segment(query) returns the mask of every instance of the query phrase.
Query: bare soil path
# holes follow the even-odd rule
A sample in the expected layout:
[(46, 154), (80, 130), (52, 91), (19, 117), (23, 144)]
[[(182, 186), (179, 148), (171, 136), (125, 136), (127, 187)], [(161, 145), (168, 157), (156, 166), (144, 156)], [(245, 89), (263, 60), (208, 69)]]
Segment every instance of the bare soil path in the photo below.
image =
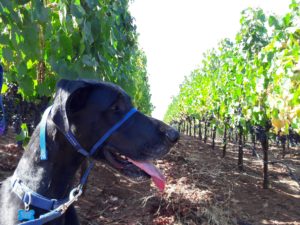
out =
[[(215, 224), (224, 225), (228, 224), (251, 225), (268, 224), (291, 225), (300, 225), (300, 186), (290, 178), (285, 167), (278, 164), (270, 166), (270, 189), (266, 190), (262, 189), (262, 161), (251, 156), (250, 151), (245, 150), (244, 171), (240, 173), (237, 168), (237, 146), (229, 144), (227, 156), (223, 159), (221, 155), (221, 147), (217, 145), (216, 149), (212, 151), (211, 146), (191, 137), (182, 136), (180, 141), (164, 159), (157, 161), (157, 165), (164, 173), (168, 180), (165, 192), (160, 194), (151, 183), (133, 184), (125, 179), (114, 174), (99, 162), (92, 171), (83, 199), (76, 203), (76, 207), (83, 225), (117, 224), (140, 225), (176, 225)], [(0, 137), (0, 181), (12, 173), (23, 150), (14, 145), (14, 137), (10, 132), (4, 137)], [(300, 178), (300, 157), (296, 155), (289, 155), (286, 160), (292, 167), (294, 174)]]

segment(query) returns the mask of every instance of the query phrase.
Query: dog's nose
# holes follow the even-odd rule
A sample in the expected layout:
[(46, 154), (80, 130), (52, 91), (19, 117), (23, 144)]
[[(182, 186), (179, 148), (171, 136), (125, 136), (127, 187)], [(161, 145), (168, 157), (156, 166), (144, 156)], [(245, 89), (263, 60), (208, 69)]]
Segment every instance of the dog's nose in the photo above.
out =
[(166, 131), (166, 136), (170, 142), (175, 144), (178, 140), (180, 136), (178, 131), (174, 129), (170, 129)]

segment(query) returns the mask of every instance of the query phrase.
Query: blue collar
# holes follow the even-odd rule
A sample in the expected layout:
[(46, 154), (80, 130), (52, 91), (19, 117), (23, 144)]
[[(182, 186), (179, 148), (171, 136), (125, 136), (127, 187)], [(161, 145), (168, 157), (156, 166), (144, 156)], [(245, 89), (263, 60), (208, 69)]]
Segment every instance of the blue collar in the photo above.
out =
[[(90, 164), (81, 178), (79, 185), (77, 187), (73, 188), (69, 195), (69, 198), (61, 200), (49, 199), (29, 189), (19, 178), (15, 177), (12, 180), (12, 190), (23, 202), (25, 206), (25, 211), (21, 209), (22, 213), (26, 213), (30, 211), (26, 210), (31, 205), (41, 209), (47, 210), (49, 212), (35, 219), (31, 217), (32, 218), (28, 221), (20, 223), (20, 225), (39, 225), (53, 220), (63, 215), (70, 205), (71, 206), (79, 198), (82, 192), (83, 187), (86, 182), (90, 172), (94, 164), (94, 162), (90, 160), (90, 157), (95, 154), (95, 153), (112, 134), (137, 112), (138, 109), (132, 108), (126, 115), (106, 132), (94, 145), (89, 151), (86, 150), (79, 144), (71, 130), (65, 131), (59, 128), (59, 126), (55, 124), (59, 130), (63, 133), (69, 142), (70, 142), (77, 152), (88, 158)], [(47, 120), (52, 108), (52, 105), (45, 110), (40, 123), (40, 160), (47, 160), (48, 156), (46, 146), (46, 130)]]

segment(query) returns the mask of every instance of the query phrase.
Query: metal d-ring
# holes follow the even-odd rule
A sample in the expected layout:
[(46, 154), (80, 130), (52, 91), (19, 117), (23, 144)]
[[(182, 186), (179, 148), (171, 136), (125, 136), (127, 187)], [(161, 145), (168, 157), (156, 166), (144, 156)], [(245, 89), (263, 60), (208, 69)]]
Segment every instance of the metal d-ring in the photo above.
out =
[(28, 197), (28, 202), (25, 202), (24, 200), (24, 207), (26, 211), (29, 211), (32, 199), (31, 192), (29, 192), (27, 193)]

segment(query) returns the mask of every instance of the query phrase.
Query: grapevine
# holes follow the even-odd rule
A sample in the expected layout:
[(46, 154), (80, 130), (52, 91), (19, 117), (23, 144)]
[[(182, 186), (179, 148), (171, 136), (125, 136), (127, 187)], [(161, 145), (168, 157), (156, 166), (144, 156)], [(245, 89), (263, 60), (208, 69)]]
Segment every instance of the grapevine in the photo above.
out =
[(204, 127), (204, 142), (207, 138), (207, 125), (212, 129), (212, 145), (214, 149), (215, 129), (223, 130), (223, 154), (225, 158), (227, 139), (232, 139), (232, 130), (235, 134), (235, 141), (239, 146), (238, 168), (243, 171), (243, 148), (246, 137), (250, 135), (255, 148), (255, 140), (259, 141), (263, 149), (264, 157), (264, 188), (268, 188), (268, 160), (269, 138), (277, 136), (285, 146), (285, 137), (299, 136), (300, 132), (300, 52), (299, 3), (293, 0), (290, 5), (290, 12), (281, 17), (272, 14), (266, 15), (262, 9), (247, 9), (242, 12), (240, 21), (241, 27), (234, 40), (226, 39), (222, 40), (216, 48), (207, 51), (204, 55), (200, 67), (194, 70), (185, 80), (181, 86), (179, 95), (175, 97), (170, 105), (164, 118), (166, 122), (172, 123), (182, 130), (182, 121), (192, 116), (198, 119), (199, 127)]
[(124, 88), (133, 99), (135, 106), (144, 113), (150, 114), (153, 108), (150, 101), (151, 95), (147, 77), (146, 64), (146, 57), (144, 53), (138, 46), (138, 37), (134, 23), (128, 9), (129, 0), (106, 0), (102, 1), (88, 0), (28, 0), (24, 1), (4, 0), (0, 2), (0, 63), (4, 69), (4, 85), (3, 89), (5, 106), (8, 110), (8, 125), (15, 126), (16, 132), (20, 132), (20, 124), (26, 123), (30, 134), (37, 123), (42, 112), (54, 93), (56, 82), (62, 78), (70, 79), (87, 78), (116, 83)]

